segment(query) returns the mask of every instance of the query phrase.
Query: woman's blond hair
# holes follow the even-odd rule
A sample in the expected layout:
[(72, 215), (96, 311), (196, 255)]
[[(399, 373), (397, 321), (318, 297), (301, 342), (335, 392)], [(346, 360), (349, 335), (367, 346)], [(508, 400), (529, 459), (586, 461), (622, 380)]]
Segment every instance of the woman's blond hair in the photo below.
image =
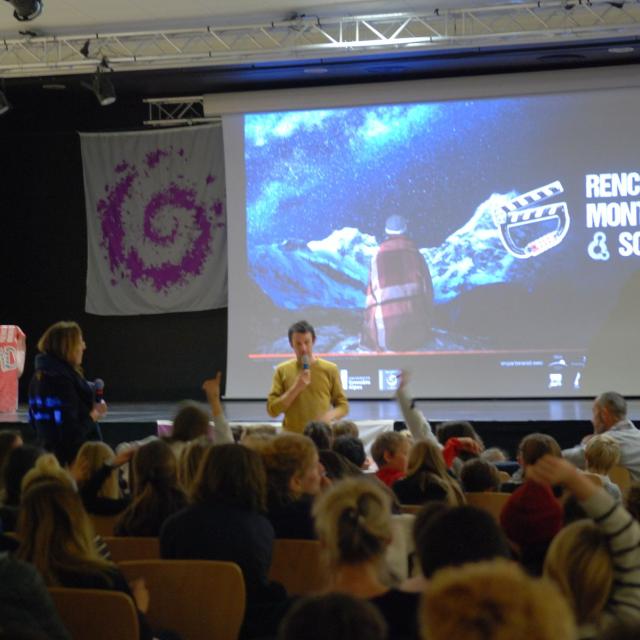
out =
[(20, 543), (16, 554), (18, 558), (33, 564), (49, 586), (60, 586), (62, 575), (75, 573), (100, 574), (113, 569), (114, 565), (106, 560), (98, 553), (95, 541), (95, 533), (78, 495), (69, 484), (53, 479), (34, 482), (23, 494), (17, 529), (17, 533)]
[(39, 352), (48, 354), (66, 362), (71, 363), (71, 356), (73, 351), (82, 339), (82, 332), (80, 327), (75, 321), (60, 321), (47, 328), (37, 343), (37, 347)]
[(466, 503), (464, 496), (457, 482), (449, 476), (441, 449), (434, 443), (428, 440), (421, 440), (414, 444), (409, 453), (407, 477), (417, 476), (422, 491), (426, 490), (428, 483), (436, 484), (446, 491), (446, 502), (453, 506), (460, 506)]
[(290, 482), (295, 476), (304, 474), (317, 458), (317, 450), (312, 440), (306, 436), (292, 433), (287, 433), (274, 437), (258, 450), (262, 457), (267, 475), (268, 492), (270, 505), (283, 504), (296, 498), (291, 493)]
[(531, 578), (514, 562), (504, 560), (493, 560), (439, 570), (430, 581), (421, 602), (419, 614), (419, 623), (422, 637), (432, 640), (511, 640), (524, 637), (528, 640), (573, 640), (576, 636), (575, 624), (570, 609), (553, 584), (549, 580)]
[(613, 582), (613, 563), (605, 534), (591, 520), (579, 520), (565, 527), (554, 538), (546, 554), (543, 571), (545, 575), (555, 582), (572, 607), (578, 624), (597, 623), (602, 612), (609, 598)]
[(207, 437), (200, 437), (189, 442), (181, 451), (178, 462), (178, 481), (185, 493), (190, 496), (193, 490), (194, 484), (199, 468), (206, 453), (213, 445), (212, 441)]
[(23, 478), (21, 484), (21, 493), (23, 494), (32, 486), (38, 482), (56, 480), (62, 482), (75, 489), (75, 482), (68, 472), (60, 466), (57, 458), (52, 453), (47, 453), (40, 456), (36, 461), (34, 467), (27, 472)]
[[(77, 454), (77, 461), (86, 460), (88, 468), (88, 479), (103, 466), (108, 461), (114, 458), (115, 454), (111, 447), (103, 442), (93, 441), (83, 443)], [(97, 495), (101, 497), (113, 499), (119, 499), (121, 496), (118, 471), (114, 470), (104, 481)]]
[(365, 479), (350, 478), (339, 481), (317, 498), (313, 508), (316, 529), (331, 568), (346, 564), (357, 564), (381, 560), (392, 537), (391, 510), (391, 501), (387, 493), (373, 481)]

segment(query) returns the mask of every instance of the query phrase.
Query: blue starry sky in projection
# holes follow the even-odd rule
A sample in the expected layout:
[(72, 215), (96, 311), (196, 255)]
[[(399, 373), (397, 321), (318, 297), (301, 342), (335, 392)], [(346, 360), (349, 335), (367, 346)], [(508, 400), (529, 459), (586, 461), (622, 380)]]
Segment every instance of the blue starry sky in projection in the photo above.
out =
[[(521, 164), (512, 144), (504, 144), (506, 136), (532, 136), (522, 104), (510, 99), (384, 106), (247, 115), (245, 121), (245, 155), (247, 178), (247, 221), (248, 245), (286, 239), (310, 240), (324, 237), (337, 227), (352, 226), (379, 238), (389, 215), (399, 213), (412, 220), (414, 237), (420, 246), (436, 245), (471, 216), (477, 205), (496, 191), (510, 192), (515, 186), (509, 176)], [(495, 162), (510, 166), (509, 174), (496, 184)]]

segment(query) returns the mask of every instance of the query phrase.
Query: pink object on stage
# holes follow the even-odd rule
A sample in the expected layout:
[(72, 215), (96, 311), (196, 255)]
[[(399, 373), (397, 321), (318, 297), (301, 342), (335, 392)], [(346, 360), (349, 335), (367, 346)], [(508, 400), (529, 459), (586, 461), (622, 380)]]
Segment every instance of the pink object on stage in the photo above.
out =
[(17, 411), (18, 403), (18, 380), (23, 371), (24, 367), (26, 348), (26, 336), (18, 326), (12, 325), (0, 325), (0, 412), (12, 413)]

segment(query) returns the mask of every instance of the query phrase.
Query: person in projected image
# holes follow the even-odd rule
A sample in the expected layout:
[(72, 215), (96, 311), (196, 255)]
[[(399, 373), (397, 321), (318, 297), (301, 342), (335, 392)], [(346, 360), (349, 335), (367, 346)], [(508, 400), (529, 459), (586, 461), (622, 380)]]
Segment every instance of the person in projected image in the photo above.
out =
[(295, 358), (278, 365), (274, 373), (271, 390), (267, 402), (267, 411), (273, 418), (284, 413), (283, 429), (302, 434), (305, 426), (312, 421), (319, 421), (330, 423), (343, 417), (348, 413), (349, 405), (342, 386), (338, 369), (335, 364), (319, 358), (312, 353), (316, 338), (315, 329), (306, 321), (302, 320), (292, 325), (288, 332), (289, 342), (295, 354)]
[[(592, 422), (594, 429), (594, 435), (606, 433), (613, 438), (620, 448), (620, 459), (618, 464), (628, 470), (635, 481), (640, 480), (640, 432), (627, 417), (627, 402), (623, 396), (615, 392), (610, 391), (602, 394), (595, 399), (592, 410)], [(579, 445), (562, 451), (562, 456), (581, 469), (585, 468), (585, 453), (586, 445), (593, 436), (588, 434)]]
[(412, 240), (408, 237), (407, 222), (401, 215), (392, 215), (387, 219), (385, 227), (385, 239), (372, 259), (366, 299), (364, 322), (361, 340), (362, 346), (379, 351), (403, 351), (425, 347), (431, 337), (433, 320), (433, 288), (431, 274), (424, 258)]

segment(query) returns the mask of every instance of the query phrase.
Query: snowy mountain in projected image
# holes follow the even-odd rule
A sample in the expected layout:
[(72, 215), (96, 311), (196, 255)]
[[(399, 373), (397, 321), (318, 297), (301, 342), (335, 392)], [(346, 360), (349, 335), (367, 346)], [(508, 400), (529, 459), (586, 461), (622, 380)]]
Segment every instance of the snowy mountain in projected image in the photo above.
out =
[[(371, 260), (378, 248), (377, 239), (352, 227), (345, 227), (324, 238), (307, 242), (294, 239), (254, 247), (250, 254), (250, 273), (255, 282), (277, 307), (299, 311), (303, 316), (308, 310), (341, 311), (361, 314), (364, 307)], [(477, 314), (476, 304), (472, 300), (474, 289), (498, 286), (506, 297), (513, 291), (527, 291), (527, 282), (534, 282), (539, 260), (518, 260), (505, 251), (490, 211), (514, 195), (494, 195), (479, 206), (468, 222), (449, 236), (438, 247), (420, 248), (432, 275), (435, 302), (441, 310), (439, 326), (435, 327), (434, 338), (423, 349), (467, 348), (484, 346), (487, 339), (477, 336), (471, 337), (451, 330), (452, 320), (465, 313)], [(343, 331), (328, 326), (319, 332), (328, 343), (323, 348), (333, 351), (349, 351), (360, 348), (356, 336), (345, 335)], [(287, 349), (286, 339), (280, 344), (269, 345), (268, 349)]]

